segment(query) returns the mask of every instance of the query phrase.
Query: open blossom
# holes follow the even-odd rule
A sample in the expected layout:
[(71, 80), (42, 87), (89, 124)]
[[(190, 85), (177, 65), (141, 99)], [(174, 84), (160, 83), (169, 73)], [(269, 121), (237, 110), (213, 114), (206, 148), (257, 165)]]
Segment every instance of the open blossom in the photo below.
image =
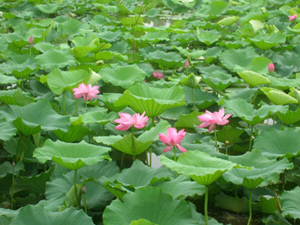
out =
[(113, 121), (120, 124), (115, 127), (116, 130), (124, 131), (128, 130), (131, 126), (133, 126), (138, 129), (141, 129), (147, 125), (148, 117), (149, 116), (145, 116), (144, 117), (145, 113), (144, 111), (143, 114), (139, 115), (141, 114), (137, 113), (132, 116), (130, 114), (126, 113), (121, 113), (117, 114), (121, 117), (120, 118), (115, 120)]
[(154, 71), (152, 75), (154, 75), (152, 76), (158, 79), (162, 79), (163, 77), (163, 73), (161, 73), (158, 71)]
[(33, 44), (34, 40), (33, 36), (30, 36), (28, 40), (29, 44)]
[(275, 67), (273, 63), (269, 63), (268, 66), (268, 71), (270, 72), (274, 72), (275, 71)]
[(211, 112), (206, 110), (205, 114), (198, 116), (198, 119), (203, 123), (201, 124), (200, 124), (199, 128), (209, 127), (209, 132), (213, 130), (215, 125), (215, 124), (220, 125), (225, 125), (229, 123), (229, 122), (228, 118), (233, 114), (229, 114), (225, 115), (225, 112), (224, 107), (217, 112), (215, 112), (211, 113)]
[(183, 147), (181, 146), (181, 142), (184, 137), (185, 137), (186, 133), (183, 128), (182, 130), (180, 130), (177, 134), (177, 132), (176, 128), (170, 128), (170, 126), (167, 130), (167, 135), (160, 133), (159, 134), (159, 138), (163, 143), (167, 145), (167, 146), (163, 151), (164, 153), (169, 151), (173, 148), (171, 147), (175, 147), (178, 149), (182, 152), (186, 152), (187, 150)]
[(288, 16), (289, 17), (289, 21), (293, 21), (294, 20), (298, 17), (297, 14), (292, 15)]
[(79, 84), (78, 88), (74, 88), (72, 89), (74, 96), (75, 99), (83, 97), (84, 101), (92, 100), (93, 98), (97, 98), (97, 94), (98, 94), (101, 92), (98, 90), (99, 86), (92, 86), (91, 84), (87, 85), (83, 84), (85, 83), (80, 83), (82, 84)]

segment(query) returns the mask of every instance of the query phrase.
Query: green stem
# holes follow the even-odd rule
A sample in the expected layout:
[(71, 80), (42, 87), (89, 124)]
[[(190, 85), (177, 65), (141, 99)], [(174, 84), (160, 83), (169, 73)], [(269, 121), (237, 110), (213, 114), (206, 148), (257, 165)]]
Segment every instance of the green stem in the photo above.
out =
[(31, 45), (29, 49), (30, 50), (29, 52), (30, 54), (30, 58), (31, 56)]
[(150, 164), (149, 166), (152, 167), (152, 148), (151, 146), (149, 150), (149, 154), (150, 160), (149, 158)]
[(79, 198), (78, 197), (77, 187), (76, 183), (77, 185), (76, 179), (77, 181), (77, 169), (75, 169), (74, 174), (74, 187), (76, 199), (78, 206), (80, 206)]
[(225, 154), (228, 155), (228, 144), (225, 143)]
[(219, 151), (218, 147), (217, 140), (216, 127), (214, 127), (214, 133), (215, 141), (216, 151)]
[(174, 156), (174, 161), (176, 162), (177, 161), (176, 154), (176, 148), (177, 147), (173, 146)]
[(86, 112), (87, 114), (87, 101), (85, 101), (85, 106)]
[(250, 137), (249, 146), (249, 151), (251, 151), (252, 147), (252, 141), (253, 131), (253, 127), (255, 126), (251, 125)]
[(78, 113), (78, 103), (79, 105), (78, 101), (80, 100), (76, 99), (76, 116), (80, 115)]
[(65, 114), (65, 92), (63, 92), (63, 105), (62, 103), (63, 110), (63, 114)]
[(135, 145), (134, 132), (133, 128), (131, 128), (132, 134), (132, 152), (133, 160), (134, 162), (136, 158), (135, 157)]
[(86, 193), (85, 192), (83, 193), (84, 197), (84, 209), (86, 214), (87, 214), (87, 210), (86, 197)]
[(124, 158), (125, 154), (126, 153), (122, 152), (121, 159), (121, 167), (120, 165), (122, 171), (124, 168)]
[(250, 86), (250, 104), (252, 104), (252, 88)]
[(205, 224), (208, 225), (208, 186), (205, 186), (205, 201), (204, 205), (205, 217)]
[(22, 162), (25, 154), (25, 152), (27, 149), (26, 144), (23, 139), (23, 136), (20, 132), (20, 137), (18, 138), (21, 138), (21, 141), (23, 145), (22, 152), (20, 159), (21, 163)]
[(250, 225), (251, 224), (252, 214), (252, 189), (250, 189), (249, 200), (249, 217), (247, 225)]
[(15, 170), (15, 163), (14, 162), (12, 163), (13, 169), (12, 179), (11, 194), (11, 209), (13, 209), (14, 197), (14, 184)]
[(105, 136), (105, 125), (103, 125), (102, 128), (103, 128), (102, 135)]

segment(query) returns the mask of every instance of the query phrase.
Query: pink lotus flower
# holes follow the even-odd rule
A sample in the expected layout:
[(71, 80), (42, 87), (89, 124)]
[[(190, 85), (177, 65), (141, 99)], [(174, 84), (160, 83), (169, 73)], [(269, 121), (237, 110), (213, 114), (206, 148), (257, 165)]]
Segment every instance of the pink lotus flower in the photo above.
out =
[(97, 98), (97, 94), (98, 94), (101, 92), (98, 90), (99, 86), (92, 86), (91, 84), (87, 85), (83, 84), (85, 83), (80, 83), (82, 84), (79, 84), (78, 88), (73, 88), (72, 90), (74, 93), (74, 97), (75, 99), (83, 97), (84, 101), (92, 100), (93, 98)]
[(188, 60), (187, 59), (184, 65), (186, 68), (191, 66), (190, 65), (190, 64)]
[(213, 130), (215, 125), (215, 124), (220, 125), (225, 125), (229, 123), (229, 122), (228, 118), (233, 114), (228, 114), (225, 116), (224, 117), (225, 112), (224, 107), (217, 112), (215, 112), (211, 113), (211, 112), (206, 110), (205, 114), (198, 116), (198, 119), (202, 122), (204, 123), (200, 124), (199, 128), (203, 128), (209, 126), (209, 132)]
[(141, 115), (138, 113), (137, 113), (132, 116), (130, 114), (126, 113), (121, 113), (117, 114), (121, 117), (120, 118), (115, 120), (113, 121), (120, 124), (115, 127), (116, 130), (124, 131), (128, 130), (131, 126), (133, 126), (138, 129), (141, 129), (147, 125), (148, 117), (143, 115), (145, 115), (145, 113), (144, 111), (142, 115)]
[(293, 21), (293, 20), (297, 19), (298, 15), (297, 17), (297, 14), (293, 14), (295, 15), (287, 16), (289, 17), (289, 21)]
[(29, 44), (33, 44), (34, 43), (34, 39), (33, 36), (30, 36), (28, 40)]
[(167, 145), (167, 146), (163, 151), (164, 153), (169, 151), (173, 148), (171, 147), (175, 147), (178, 149), (182, 152), (186, 152), (187, 150), (183, 147), (181, 146), (181, 142), (184, 137), (185, 137), (186, 133), (183, 128), (182, 130), (180, 130), (177, 134), (177, 132), (176, 128), (168, 128), (167, 131), (167, 135), (160, 133), (159, 134), (159, 138), (163, 143)]
[(268, 70), (270, 73), (275, 71), (275, 67), (273, 63), (269, 63), (268, 66)]
[(152, 75), (154, 75), (152, 76), (158, 79), (162, 79), (163, 77), (163, 73), (161, 73), (158, 71), (154, 71)]

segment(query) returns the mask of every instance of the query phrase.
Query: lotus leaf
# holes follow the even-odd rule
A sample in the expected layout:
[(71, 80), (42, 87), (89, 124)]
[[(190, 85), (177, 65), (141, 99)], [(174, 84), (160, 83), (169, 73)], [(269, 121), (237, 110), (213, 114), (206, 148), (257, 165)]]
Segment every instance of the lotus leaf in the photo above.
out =
[(170, 68), (176, 68), (182, 65), (183, 64), (182, 62), (183, 60), (179, 54), (174, 52), (166, 52), (157, 50), (157, 51), (149, 53), (149, 54), (145, 56), (152, 62), (153, 62), (157, 63), (160, 67), (165, 69)]
[(166, 166), (175, 171), (184, 175), (189, 176), (194, 180), (201, 184), (206, 186), (214, 182), (224, 173), (228, 170), (231, 170), (238, 165), (229, 161), (214, 157), (212, 157), (206, 153), (198, 151), (188, 151), (180, 156), (176, 162), (164, 156), (161, 157), (161, 163)]
[(77, 210), (74, 208), (69, 208), (65, 210), (62, 212), (52, 212), (48, 210), (47, 211), (44, 207), (38, 206), (27, 205), (26, 207), (20, 209), (18, 214), (15, 219), (12, 220), (11, 225), (27, 225), (29, 224), (34, 225), (38, 225), (42, 224), (47, 225), (51, 225), (55, 224), (60, 225), (70, 224), (79, 225), (85, 224), (86, 225), (94, 225), (92, 218), (88, 217), (81, 209), (81, 211)]
[(281, 198), (282, 207), (282, 211), (284, 216), (290, 217), (294, 219), (299, 219), (300, 217), (300, 207), (299, 209), (300, 203), (300, 187), (298, 186), (292, 190), (283, 192)]
[(36, 157), (41, 163), (45, 163), (48, 160), (52, 160), (72, 170), (76, 170), (87, 165), (91, 165), (95, 164), (100, 161), (102, 161), (106, 159), (110, 159), (108, 152), (111, 148), (89, 144), (82, 140), (80, 143), (67, 143), (59, 141), (54, 142), (49, 139), (47, 139), (43, 147), (35, 149), (34, 153), (34, 157)]
[(247, 83), (251, 86), (262, 85), (262, 84), (266, 84), (270, 83), (270, 80), (262, 75), (258, 73), (251, 71), (242, 71), (244, 72), (239, 72), (238, 75)]
[(278, 105), (283, 105), (285, 104), (296, 103), (297, 105), (298, 101), (298, 100), (285, 93), (284, 92), (277, 89), (264, 87), (260, 89), (268, 98), (271, 102)]
[(193, 213), (197, 214), (192, 207), (183, 200), (174, 199), (169, 195), (165, 193), (159, 188), (147, 187), (136, 190), (134, 193), (129, 193), (123, 196), (123, 202), (118, 199), (114, 200), (105, 210), (103, 214), (103, 225), (111, 225), (116, 224), (123, 225), (127, 225), (131, 223), (131, 221), (141, 219), (145, 219), (155, 224), (174, 225), (180, 225), (185, 224), (194, 225), (199, 224), (199, 221), (193, 218)]
[(300, 108), (296, 108), (298, 109), (296, 111), (292, 111), (290, 110), (285, 113), (279, 112), (277, 112), (277, 115), (278, 117), (284, 124), (289, 125), (293, 124), (299, 121), (300, 121)]
[(292, 129), (293, 128), (287, 128), (283, 130), (278, 130), (274, 128), (271, 128), (270, 130), (264, 131), (261, 132), (254, 141), (253, 149), (259, 149), (263, 156), (264, 155), (268, 157), (272, 157), (274, 158), (288, 156), (286, 157), (291, 157), (296, 156), (299, 154), (300, 150), (300, 139), (298, 138), (300, 134), (300, 131)]
[(121, 97), (115, 102), (115, 106), (121, 106), (128, 105), (135, 111), (141, 113), (145, 111), (147, 116), (154, 117), (159, 115), (167, 109), (179, 106), (184, 105), (184, 93), (182, 89), (178, 87), (174, 86), (170, 88), (158, 88), (152, 87), (146, 84), (139, 83), (127, 89)]
[(0, 140), (7, 141), (11, 139), (16, 133), (17, 132), (16, 128), (12, 125), (12, 123), (6, 121), (6, 119), (2, 117), (0, 117), (0, 128), (1, 126), (0, 135)]

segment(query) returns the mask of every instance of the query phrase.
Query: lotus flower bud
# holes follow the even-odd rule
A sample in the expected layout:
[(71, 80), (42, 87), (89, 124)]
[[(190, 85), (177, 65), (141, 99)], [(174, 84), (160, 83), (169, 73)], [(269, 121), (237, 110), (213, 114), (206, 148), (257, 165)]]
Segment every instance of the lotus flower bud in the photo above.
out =
[(275, 71), (275, 67), (273, 63), (269, 63), (268, 66), (268, 71), (271, 73)]

